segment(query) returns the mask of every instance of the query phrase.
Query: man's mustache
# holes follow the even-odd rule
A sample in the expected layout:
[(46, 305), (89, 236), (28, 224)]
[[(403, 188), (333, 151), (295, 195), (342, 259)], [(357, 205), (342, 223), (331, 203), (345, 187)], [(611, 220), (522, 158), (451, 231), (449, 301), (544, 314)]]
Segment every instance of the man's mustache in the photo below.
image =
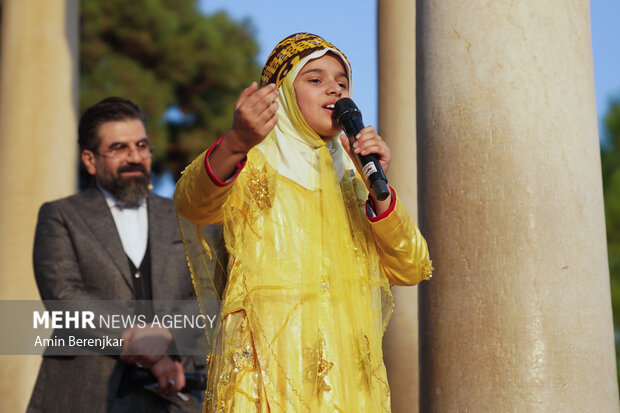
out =
[(123, 166), (119, 167), (117, 172), (120, 174), (120, 173), (127, 172), (141, 172), (145, 175), (147, 174), (146, 167), (142, 164), (130, 164)]

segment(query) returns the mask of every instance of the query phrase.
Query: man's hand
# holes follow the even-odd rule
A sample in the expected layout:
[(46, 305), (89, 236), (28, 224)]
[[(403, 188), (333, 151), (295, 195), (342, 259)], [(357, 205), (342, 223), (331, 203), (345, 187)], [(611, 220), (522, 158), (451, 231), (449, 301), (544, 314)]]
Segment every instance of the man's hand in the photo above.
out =
[(119, 358), (124, 362), (131, 365), (138, 365), (138, 367), (150, 368), (156, 364), (166, 353), (167, 348), (174, 338), (168, 329), (161, 327), (155, 327), (151, 324), (142, 328), (135, 326), (124, 331), (121, 335), (123, 342), (123, 350)]
[(158, 379), (158, 385), (156, 391), (167, 396), (172, 397), (184, 387), (185, 387), (185, 377), (183, 367), (179, 362), (173, 360), (167, 355), (160, 358), (150, 369), (151, 373)]

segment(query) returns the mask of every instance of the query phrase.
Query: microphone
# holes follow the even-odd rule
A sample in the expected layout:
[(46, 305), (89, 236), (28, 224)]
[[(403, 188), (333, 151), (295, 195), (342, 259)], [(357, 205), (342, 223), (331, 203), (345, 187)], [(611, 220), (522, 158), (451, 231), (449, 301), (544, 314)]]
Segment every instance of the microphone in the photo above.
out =
[[(351, 148), (356, 141), (356, 136), (364, 127), (362, 116), (360, 111), (351, 98), (342, 98), (335, 103), (334, 108), (335, 117), (338, 123), (348, 137)], [(363, 156), (359, 154), (355, 154), (370, 189), (377, 200), (385, 200), (390, 194), (390, 190), (387, 184), (387, 178), (376, 156), (372, 154)]]

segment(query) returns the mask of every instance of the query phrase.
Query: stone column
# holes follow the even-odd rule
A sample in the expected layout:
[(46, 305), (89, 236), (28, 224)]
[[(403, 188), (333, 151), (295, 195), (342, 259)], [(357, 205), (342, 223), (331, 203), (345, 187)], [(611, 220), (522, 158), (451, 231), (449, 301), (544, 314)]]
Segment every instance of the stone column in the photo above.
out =
[[(388, 175), (389, 183), (397, 189), (400, 200), (404, 202), (413, 219), (417, 221), (416, 131), (415, 42), (415, 1), (400, 0), (398, 1), (379, 1), (377, 10), (378, 22), (379, 132), (392, 149), (392, 159)], [(394, 287), (392, 291), (395, 299), (395, 311), (384, 338), (384, 357), (391, 389), (393, 413), (405, 412), (412, 413), (418, 412), (418, 334), (417, 287)]]
[(599, 148), (595, 104), (588, 0), (542, 1), (537, 0), (503, 1), (419, 0), (417, 5), (418, 83), (418, 130), (420, 169), (420, 218), (436, 269), (433, 279), (420, 287), (421, 412), (619, 412), (604, 219)]
[[(78, 0), (3, 0), (0, 93), (0, 208), (0, 300), (38, 299), (39, 295), (33, 278), (32, 263), (32, 244), (38, 209), (43, 202), (74, 193), (76, 185), (76, 139)], [(40, 360), (40, 356), (0, 356), (0, 411), (13, 412), (24, 411), (33, 386)]]

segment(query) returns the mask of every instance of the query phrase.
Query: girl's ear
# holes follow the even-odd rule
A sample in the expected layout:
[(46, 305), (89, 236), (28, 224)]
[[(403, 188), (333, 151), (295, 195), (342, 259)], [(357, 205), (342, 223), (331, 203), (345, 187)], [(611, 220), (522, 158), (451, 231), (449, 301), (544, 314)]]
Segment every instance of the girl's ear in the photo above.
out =
[(95, 155), (92, 151), (84, 149), (81, 153), (81, 160), (85, 168), (89, 174), (94, 175), (96, 174)]

